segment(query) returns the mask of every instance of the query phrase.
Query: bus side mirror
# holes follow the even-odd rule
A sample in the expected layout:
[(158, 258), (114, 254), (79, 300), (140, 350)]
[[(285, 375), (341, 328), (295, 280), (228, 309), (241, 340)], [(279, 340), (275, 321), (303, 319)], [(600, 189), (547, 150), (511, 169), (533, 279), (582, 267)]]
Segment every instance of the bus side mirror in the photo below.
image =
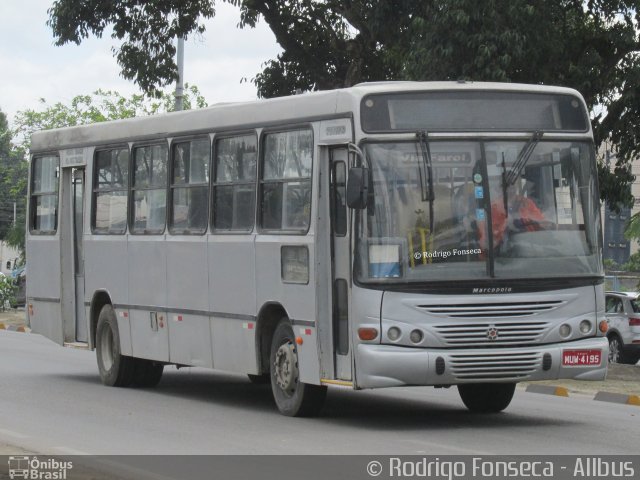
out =
[(367, 207), (369, 191), (369, 171), (367, 168), (359, 167), (353, 167), (349, 169), (349, 174), (347, 184), (346, 200), (349, 207), (355, 209), (364, 209)]

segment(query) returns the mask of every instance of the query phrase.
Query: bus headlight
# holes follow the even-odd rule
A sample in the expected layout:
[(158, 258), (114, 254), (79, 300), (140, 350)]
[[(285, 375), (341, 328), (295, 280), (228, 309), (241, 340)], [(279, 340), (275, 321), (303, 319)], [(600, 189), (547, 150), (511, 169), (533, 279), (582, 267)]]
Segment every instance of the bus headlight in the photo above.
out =
[(401, 330), (397, 327), (392, 327), (388, 329), (387, 334), (389, 340), (394, 341), (398, 340), (400, 338), (401, 334)]
[(590, 321), (588, 320), (582, 320), (579, 327), (582, 334), (587, 334), (591, 331), (592, 327), (592, 325)]
[(424, 336), (421, 330), (415, 329), (410, 334), (410, 339), (413, 343), (417, 344), (421, 342), (423, 340)]
[(569, 337), (571, 334), (571, 329), (570, 325), (566, 324), (562, 324), (559, 330), (560, 337), (561, 336), (565, 338)]

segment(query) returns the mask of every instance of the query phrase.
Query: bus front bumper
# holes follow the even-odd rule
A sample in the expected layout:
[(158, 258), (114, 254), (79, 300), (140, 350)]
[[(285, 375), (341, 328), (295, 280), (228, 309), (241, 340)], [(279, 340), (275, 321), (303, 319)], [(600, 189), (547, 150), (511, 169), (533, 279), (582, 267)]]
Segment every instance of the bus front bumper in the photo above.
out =
[[(467, 383), (485, 383), (564, 379), (587, 380), (604, 380), (606, 376), (608, 355), (608, 341), (604, 336), (559, 344), (512, 348), (444, 349), (420, 349), (390, 345), (358, 344), (356, 350), (356, 388), (377, 388), (412, 385), (423, 386), (453, 385)], [(583, 362), (595, 364), (584, 366)]]

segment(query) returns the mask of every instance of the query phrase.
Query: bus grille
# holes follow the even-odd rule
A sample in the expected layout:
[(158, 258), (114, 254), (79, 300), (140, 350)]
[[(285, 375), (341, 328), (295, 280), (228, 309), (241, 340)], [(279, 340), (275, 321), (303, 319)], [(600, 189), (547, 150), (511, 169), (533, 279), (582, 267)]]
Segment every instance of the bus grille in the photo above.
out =
[(435, 326), (435, 331), (445, 345), (449, 347), (486, 346), (525, 345), (539, 343), (550, 324), (543, 321), (536, 322), (505, 322), (452, 324)]
[(450, 356), (450, 363), (451, 373), (459, 380), (471, 381), (476, 380), (502, 380), (509, 379), (520, 380), (528, 377), (541, 368), (542, 356), (539, 352), (527, 352), (523, 353), (498, 353), (456, 354)]
[(559, 307), (566, 302), (560, 301), (541, 301), (537, 302), (486, 303), (466, 304), (450, 305), (443, 304), (429, 305), (417, 305), (418, 308), (428, 314), (453, 318), (473, 318), (520, 317), (529, 316), (540, 313), (547, 313)]

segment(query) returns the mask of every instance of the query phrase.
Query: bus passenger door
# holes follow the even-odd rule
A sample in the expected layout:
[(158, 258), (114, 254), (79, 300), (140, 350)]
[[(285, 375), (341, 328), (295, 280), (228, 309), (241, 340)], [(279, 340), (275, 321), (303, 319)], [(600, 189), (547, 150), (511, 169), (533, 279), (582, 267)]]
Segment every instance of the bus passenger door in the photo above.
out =
[(350, 253), (348, 211), (346, 203), (346, 184), (348, 156), (346, 147), (332, 149), (330, 153), (331, 159), (330, 186), (331, 234), (332, 282), (332, 313), (333, 349), (335, 357), (335, 375), (337, 379), (346, 380), (352, 380), (352, 368), (350, 344), (349, 303)]
[(62, 171), (60, 221), (60, 242), (61, 312), (63, 336), (63, 343), (87, 342), (88, 338), (85, 320), (84, 291), (83, 221), (84, 185), (84, 178), (85, 170), (83, 166), (76, 166), (66, 167), (63, 162)]
[(85, 185), (85, 170), (78, 168), (73, 170), (73, 233), (74, 255), (75, 306), (76, 338), (78, 342), (88, 342), (87, 325), (85, 319), (84, 290), (85, 285), (84, 280), (83, 227), (83, 222), (84, 214), (83, 205)]

